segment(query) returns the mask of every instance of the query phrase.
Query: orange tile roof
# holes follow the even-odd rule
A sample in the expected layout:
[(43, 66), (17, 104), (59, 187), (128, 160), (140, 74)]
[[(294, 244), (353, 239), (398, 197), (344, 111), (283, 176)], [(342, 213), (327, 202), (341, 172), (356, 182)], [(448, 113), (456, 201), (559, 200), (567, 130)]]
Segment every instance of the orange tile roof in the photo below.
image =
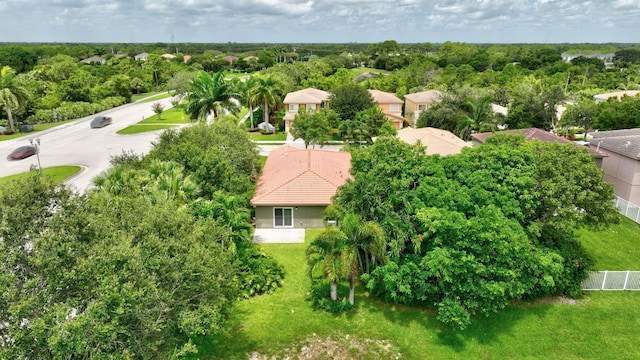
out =
[(426, 147), (425, 153), (428, 155), (432, 155), (437, 154), (443, 156), (458, 154), (461, 152), (462, 148), (470, 146), (466, 142), (448, 131), (431, 127), (419, 128), (414, 128), (408, 127), (397, 131), (397, 136), (399, 139), (412, 145), (420, 141), (422, 145)]
[(370, 89), (371, 90), (368, 90), (374, 100), (377, 104), (403, 104), (403, 101), (394, 95), (393, 93)]
[(327, 205), (331, 203), (331, 199), (339, 187), (345, 183), (347, 179), (352, 178), (349, 173), (351, 157), (350, 153), (325, 150), (309, 149), (301, 149), (286, 145), (270, 152), (257, 186), (255, 194), (250, 203), (255, 206), (284, 205)]

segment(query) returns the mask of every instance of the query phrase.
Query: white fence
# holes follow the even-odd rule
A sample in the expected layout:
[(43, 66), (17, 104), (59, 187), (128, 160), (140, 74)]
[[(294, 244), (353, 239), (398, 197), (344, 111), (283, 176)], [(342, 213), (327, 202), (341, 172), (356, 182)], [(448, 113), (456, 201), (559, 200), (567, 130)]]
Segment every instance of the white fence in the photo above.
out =
[(640, 207), (618, 196), (615, 203), (619, 210), (621, 214), (622, 214), (640, 224)]
[(640, 271), (599, 271), (597, 272), (591, 272), (586, 280), (582, 284), (582, 290), (640, 290)]

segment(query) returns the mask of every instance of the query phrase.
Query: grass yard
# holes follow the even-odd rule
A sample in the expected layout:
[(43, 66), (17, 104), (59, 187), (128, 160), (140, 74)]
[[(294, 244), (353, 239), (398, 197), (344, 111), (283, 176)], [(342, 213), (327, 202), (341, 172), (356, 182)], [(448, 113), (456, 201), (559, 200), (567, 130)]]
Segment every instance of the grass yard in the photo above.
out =
[[(51, 177), (56, 182), (60, 182), (81, 171), (81, 167), (77, 166), (57, 166), (55, 167), (42, 168), (42, 172), (43, 176), (47, 177)], [(25, 172), (0, 178), (0, 186), (17, 179), (26, 177), (30, 172)]]
[[(637, 305), (640, 300), (640, 292), (589, 292), (583, 300), (553, 299), (533, 304), (514, 305), (488, 318), (478, 317), (473, 325), (465, 331), (452, 330), (437, 321), (435, 311), (389, 304), (370, 297), (360, 286), (356, 295), (357, 311), (335, 316), (325, 312), (313, 310), (306, 298), (310, 283), (305, 274), (305, 244), (265, 244), (261, 247), (286, 267), (286, 276), (283, 287), (273, 294), (252, 298), (239, 303), (233, 317), (234, 325), (232, 330), (224, 336), (201, 339), (202, 344), (212, 344), (197, 356), (201, 359), (244, 359), (253, 352), (255, 359), (282, 358), (300, 353), (318, 351), (310, 359), (336, 358), (325, 351), (342, 349), (353, 359), (383, 359), (393, 357), (398, 353), (402, 359), (626, 359), (640, 358), (640, 348), (637, 344), (637, 335), (640, 331), (640, 309)], [(317, 230), (307, 230), (307, 243), (317, 234)], [(345, 295), (348, 289), (343, 283), (338, 292)], [(389, 342), (385, 349), (377, 345)]]
[(141, 95), (145, 95), (143, 96), (132, 96), (132, 102), (136, 101), (147, 102), (151, 102), (171, 97), (170, 93), (164, 92), (155, 92), (157, 93), (138, 94)]
[(137, 124), (186, 124), (190, 122), (189, 116), (183, 112), (183, 106), (176, 107), (178, 108), (173, 107), (162, 112), (160, 120), (156, 114), (141, 121)]
[(286, 141), (286, 132), (278, 132), (274, 134), (272, 134), (264, 135), (259, 132), (252, 132), (250, 133), (249, 134), (250, 138), (255, 141), (282, 141), (282, 142)]
[(172, 128), (176, 125), (158, 124), (150, 124), (148, 125), (132, 125), (125, 128), (121, 130), (117, 131), (117, 134), (123, 135), (127, 135), (158, 130), (162, 130)]
[(386, 70), (362, 67), (358, 67), (348, 70), (351, 72), (356, 76), (360, 75), (367, 72), (375, 74), (389, 74), (390, 72)]
[(637, 223), (621, 215), (619, 224), (611, 226), (609, 229), (600, 230), (586, 229), (582, 229), (578, 232), (580, 236), (580, 240), (583, 245), (594, 258), (595, 262), (595, 268), (598, 270), (640, 270), (640, 224)]

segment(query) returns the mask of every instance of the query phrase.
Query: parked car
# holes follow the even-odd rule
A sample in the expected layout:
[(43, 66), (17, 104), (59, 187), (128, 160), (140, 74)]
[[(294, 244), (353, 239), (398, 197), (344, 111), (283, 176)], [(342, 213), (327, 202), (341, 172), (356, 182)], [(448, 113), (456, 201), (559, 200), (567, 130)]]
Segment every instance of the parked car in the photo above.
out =
[(12, 151), (7, 157), (8, 160), (18, 160), (23, 159), (36, 154), (37, 150), (38, 149), (34, 146), (26, 145), (27, 146), (22, 146)]
[(111, 117), (103, 116), (99, 116), (97, 117), (91, 121), (91, 128), (101, 128), (105, 126), (109, 125), (113, 122)]

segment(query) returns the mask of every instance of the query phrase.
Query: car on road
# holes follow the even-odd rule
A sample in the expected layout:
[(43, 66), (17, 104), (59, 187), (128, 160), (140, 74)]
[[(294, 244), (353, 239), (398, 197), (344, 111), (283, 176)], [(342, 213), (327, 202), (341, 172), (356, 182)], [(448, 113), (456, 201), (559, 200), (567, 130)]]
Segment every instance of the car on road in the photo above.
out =
[(7, 157), (8, 160), (18, 160), (26, 158), (35, 155), (38, 149), (34, 146), (26, 145), (27, 146), (22, 146), (17, 148), (10, 153)]
[(110, 125), (112, 122), (112, 118), (107, 116), (99, 116), (97, 117), (91, 121), (91, 125), (90, 123), (91, 128), (101, 128), (105, 126)]

